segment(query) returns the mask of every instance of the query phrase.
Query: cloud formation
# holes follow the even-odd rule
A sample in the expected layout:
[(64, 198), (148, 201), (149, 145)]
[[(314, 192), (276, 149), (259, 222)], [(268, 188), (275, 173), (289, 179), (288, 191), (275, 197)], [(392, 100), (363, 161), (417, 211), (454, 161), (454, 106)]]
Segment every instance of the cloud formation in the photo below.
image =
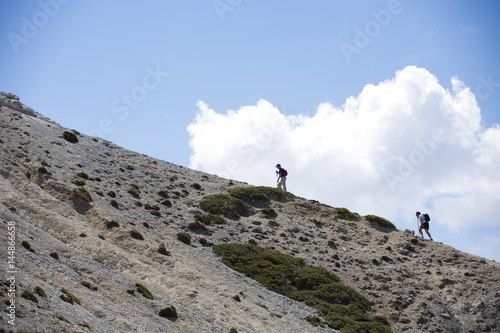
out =
[[(188, 128), (192, 152), (190, 164), (192, 168), (257, 185), (275, 186), (275, 163), (281, 163), (289, 172), (288, 189), (295, 194), (324, 202), (337, 207), (346, 207), (363, 215), (374, 214), (388, 218), (401, 229), (414, 227), (415, 222), (413, 218), (415, 210), (423, 210), (435, 217), (435, 230), (444, 238), (447, 232), (467, 232), (477, 227), (491, 228), (499, 235), (498, 216), (500, 212), (500, 175), (498, 168), (500, 161), (500, 126), (482, 128), (481, 113), (473, 93), (457, 78), (452, 78), (450, 91), (442, 87), (436, 77), (425, 69), (409, 66), (395, 73), (394, 78), (376, 84), (367, 84), (358, 96), (350, 96), (342, 107), (336, 107), (328, 103), (321, 104), (313, 116), (283, 114), (267, 100), (260, 100), (257, 104), (219, 114), (202, 101), (198, 102), (199, 112)], [(498, 248), (499, 238), (495, 237), (488, 242), (492, 248)]]

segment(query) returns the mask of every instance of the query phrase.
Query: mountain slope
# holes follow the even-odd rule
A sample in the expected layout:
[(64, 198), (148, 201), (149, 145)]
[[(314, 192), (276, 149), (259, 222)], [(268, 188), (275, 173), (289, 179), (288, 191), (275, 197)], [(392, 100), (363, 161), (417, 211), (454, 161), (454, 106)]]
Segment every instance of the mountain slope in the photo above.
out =
[[(1, 326), (4, 330), (17, 329), (45, 332), (59, 331), (78, 332), (227, 332), (234, 327), (240, 332), (330, 332), (334, 330), (314, 326), (306, 320), (306, 316), (321, 315), (317, 310), (267, 290), (256, 282), (225, 266), (209, 247), (198, 242), (202, 238), (213, 244), (228, 242), (246, 243), (252, 239), (263, 247), (306, 259), (309, 264), (323, 266), (338, 275), (343, 283), (356, 289), (371, 301), (374, 308), (391, 322), (393, 331), (463, 332), (499, 331), (500, 295), (500, 265), (438, 243), (415, 238), (409, 231), (384, 229), (356, 215), (351, 222), (339, 216), (339, 209), (299, 197), (288, 200), (272, 200), (266, 208), (254, 205), (248, 215), (228, 220), (226, 224), (208, 225), (208, 231), (192, 231), (189, 225), (195, 221), (195, 214), (204, 212), (198, 204), (209, 194), (227, 193), (228, 189), (243, 187), (247, 184), (202, 173), (126, 150), (102, 139), (89, 137), (62, 127), (20, 103), (15, 95), (0, 93), (0, 210), (1, 242), (8, 253), (9, 229), (15, 228), (15, 268), (10, 268), (5, 259), (0, 268), (2, 277), (14, 275), (17, 294), (15, 301), (15, 327), (9, 324), (10, 286), (12, 281), (2, 278)], [(178, 318), (165, 318), (158, 315), (159, 311), (172, 305), (177, 309)], [(191, 246), (176, 238), (180, 231), (191, 235)], [(153, 299), (144, 297), (138, 284), (147, 287)], [(273, 209), (276, 214), (266, 214), (262, 208)], [(41, 297), (37, 287), (41, 287), (48, 297)]]

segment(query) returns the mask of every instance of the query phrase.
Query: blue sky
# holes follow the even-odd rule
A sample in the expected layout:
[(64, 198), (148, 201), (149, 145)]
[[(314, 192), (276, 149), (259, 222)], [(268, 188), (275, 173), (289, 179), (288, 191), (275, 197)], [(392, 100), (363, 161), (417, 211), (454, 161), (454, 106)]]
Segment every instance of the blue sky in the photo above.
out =
[[(69, 128), (108, 139), (128, 149), (186, 166), (259, 185), (273, 185), (274, 165), (278, 160), (290, 169), (289, 188), (293, 193), (364, 214), (372, 213), (392, 219), (401, 230), (415, 225), (414, 210), (429, 210), (434, 216), (431, 232), (435, 240), (500, 262), (499, 190), (500, 176), (492, 165), (499, 159), (498, 134), (500, 95), (500, 3), (496, 1), (272, 1), (218, 0), (196, 1), (106, 1), (42, 0), (38, 1), (2, 1), (0, 15), (0, 90), (17, 94), (26, 105)], [(453, 114), (464, 121), (437, 122), (436, 117)], [(440, 130), (447, 134), (445, 142), (436, 136)], [(267, 126), (274, 119), (284, 127)], [(235, 161), (239, 168), (227, 167)], [(414, 131), (422, 136), (407, 136)]]

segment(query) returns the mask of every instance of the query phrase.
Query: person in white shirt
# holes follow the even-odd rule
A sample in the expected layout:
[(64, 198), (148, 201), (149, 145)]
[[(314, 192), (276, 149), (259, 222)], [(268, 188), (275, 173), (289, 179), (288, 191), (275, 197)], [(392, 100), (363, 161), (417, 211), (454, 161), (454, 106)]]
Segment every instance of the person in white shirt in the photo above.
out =
[(422, 231), (423, 228), (428, 236), (429, 236), (430, 240), (433, 240), (430, 233), (429, 232), (429, 222), (425, 220), (424, 214), (421, 214), (418, 210), (416, 213), (416, 216), (420, 223), (419, 232), (421, 237), (424, 238)]

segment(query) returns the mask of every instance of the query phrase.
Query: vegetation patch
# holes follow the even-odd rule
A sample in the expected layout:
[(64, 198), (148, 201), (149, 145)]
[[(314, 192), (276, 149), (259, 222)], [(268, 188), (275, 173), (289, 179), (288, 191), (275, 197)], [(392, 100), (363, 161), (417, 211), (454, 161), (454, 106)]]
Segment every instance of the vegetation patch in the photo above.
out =
[(57, 252), (52, 252), (48, 255), (54, 259), (59, 260), (59, 257)]
[(397, 229), (396, 228), (396, 227), (393, 223), (388, 220), (378, 216), (374, 215), (368, 215), (364, 217), (368, 220), (368, 221), (377, 225), (383, 228)]
[(172, 207), (172, 204), (170, 200), (166, 199), (167, 200), (164, 200), (160, 203), (163, 205), (167, 207)]
[(198, 221), (193, 221), (195, 222), (191, 222), (188, 226), (188, 229), (192, 231), (204, 233), (210, 233), (206, 226)]
[(26, 290), (21, 294), (21, 298), (22, 297), (35, 303), (38, 303), (38, 300), (34, 294), (27, 290)]
[(138, 188), (134, 186), (130, 186), (132, 187), (128, 190), (129, 195), (130, 193), (134, 198), (138, 198), (140, 197)]
[(135, 230), (131, 230), (130, 232), (130, 236), (135, 239), (140, 240), (144, 240), (144, 236), (143, 238), (142, 234)]
[(87, 174), (84, 172), (79, 172), (77, 175), (78, 177), (88, 180), (89, 178), (88, 174)]
[(21, 245), (28, 250), (33, 253), (35, 253), (35, 251), (27, 241), (22, 241)]
[(136, 290), (140, 293), (145, 297), (151, 300), (154, 300), (154, 296), (151, 293), (144, 285), (137, 283), (136, 284)]
[(166, 199), (169, 197), (168, 194), (169, 193), (165, 190), (160, 190), (158, 193), (159, 196)]
[(304, 302), (309, 306), (319, 309), (325, 322), (329, 327), (346, 332), (391, 332), (390, 323), (383, 317), (371, 317), (368, 313), (373, 311), (368, 300), (352, 288), (340, 283), (338, 276), (322, 267), (306, 265), (304, 259), (283, 254), (250, 244), (225, 243), (213, 246), (214, 252), (222, 258), (225, 264), (262, 284), (267, 288), (298, 301)]
[(230, 189), (228, 191), (229, 194), (234, 197), (242, 200), (250, 204), (263, 204), (267, 203), (272, 200), (283, 202), (289, 199), (294, 197), (292, 193), (287, 192), (283, 192), (281, 189), (273, 187), (257, 186), (250, 187), (242, 187)]
[(188, 245), (192, 244), (191, 243), (191, 239), (190, 235), (184, 232), (179, 232), (177, 235), (177, 239), (182, 242)]
[(250, 212), (249, 208), (244, 204), (242, 200), (233, 197), (227, 194), (215, 194), (204, 196), (200, 203), (200, 208), (209, 213), (214, 214), (223, 215), (228, 218), (233, 219), (239, 219), (240, 216), (248, 216)]
[(265, 208), (261, 210), (261, 211), (267, 219), (268, 218), (276, 218), (277, 216), (277, 214), (274, 209), (270, 208)]
[(227, 222), (225, 218), (220, 216), (209, 213), (196, 213), (194, 217), (195, 217), (195, 220), (200, 222), (206, 225), (210, 225), (211, 223), (220, 224), (226, 224)]
[(338, 218), (349, 221), (353, 221), (353, 220), (357, 219), (357, 215), (351, 212), (346, 208), (338, 208), (337, 210), (337, 214)]
[(47, 295), (45, 291), (42, 287), (38, 286), (37, 285), (34, 289), (35, 291), (40, 297), (47, 298)]
[(170, 256), (171, 256), (171, 254), (166, 248), (164, 244), (160, 244), (158, 249), (157, 252), (163, 255)]
[(177, 318), (178, 316), (176, 309), (172, 304), (171, 306), (164, 308), (159, 311), (158, 315), (165, 318)]
[(92, 198), (89, 192), (83, 187), (79, 188), (74, 188), (72, 194), (74, 198), (83, 200), (85, 202), (91, 202), (92, 200)]
[(60, 297), (62, 300), (71, 304), (78, 303), (76, 304), (81, 305), (81, 303), (79, 299), (76, 296), (69, 292), (64, 288), (61, 289), (62, 295), (61, 293)]
[(64, 131), (63, 134), (63, 138), (67, 141), (71, 143), (77, 143), (79, 141), (75, 133), (68, 131)]

